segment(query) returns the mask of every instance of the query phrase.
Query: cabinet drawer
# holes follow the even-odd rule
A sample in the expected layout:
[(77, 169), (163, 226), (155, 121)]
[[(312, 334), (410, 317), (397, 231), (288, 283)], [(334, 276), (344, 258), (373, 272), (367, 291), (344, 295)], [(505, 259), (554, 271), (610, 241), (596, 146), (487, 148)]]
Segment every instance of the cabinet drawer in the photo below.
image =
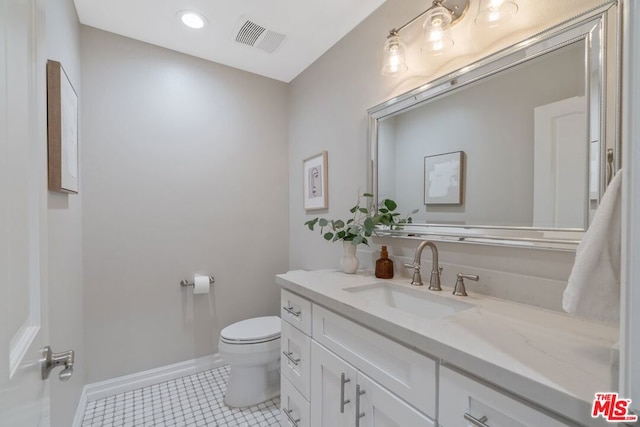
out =
[(497, 427), (537, 427), (541, 426), (550, 427), (567, 426), (567, 425), (537, 410), (533, 407), (516, 400), (468, 377), (445, 367), (441, 367), (440, 372), (439, 424), (443, 427), (452, 427), (474, 425), (468, 417), (472, 417), (483, 422), (486, 426)]
[(310, 394), (310, 381), (311, 341), (310, 337), (304, 334), (286, 322), (282, 320), (281, 345), (281, 374), (285, 376), (301, 393), (308, 401)]
[(436, 361), (399, 344), (334, 313), (316, 305), (313, 310), (313, 338), (373, 379), (430, 417), (435, 418), (436, 410)]
[(310, 427), (310, 407), (309, 403), (286, 378), (282, 378), (281, 383), (281, 408), (280, 425), (284, 427)]
[(281, 318), (307, 335), (311, 335), (311, 301), (285, 290), (281, 290)]

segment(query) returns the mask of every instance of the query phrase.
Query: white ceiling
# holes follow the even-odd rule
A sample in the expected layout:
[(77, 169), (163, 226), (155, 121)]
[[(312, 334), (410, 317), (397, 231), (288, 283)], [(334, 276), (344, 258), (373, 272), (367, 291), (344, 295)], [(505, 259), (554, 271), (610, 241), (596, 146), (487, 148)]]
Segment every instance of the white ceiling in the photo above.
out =
[[(127, 0), (74, 0), (81, 23), (93, 27), (181, 52), (289, 83), (293, 79), (384, 2), (384, 0), (322, 0), (310, 1), (288, 0)], [(247, 18), (265, 28), (286, 35), (286, 39), (274, 53), (270, 54), (257, 48), (238, 43), (234, 40), (240, 26)], [(181, 10), (193, 10), (206, 17), (208, 23), (203, 29), (197, 30), (184, 26), (177, 15)]]

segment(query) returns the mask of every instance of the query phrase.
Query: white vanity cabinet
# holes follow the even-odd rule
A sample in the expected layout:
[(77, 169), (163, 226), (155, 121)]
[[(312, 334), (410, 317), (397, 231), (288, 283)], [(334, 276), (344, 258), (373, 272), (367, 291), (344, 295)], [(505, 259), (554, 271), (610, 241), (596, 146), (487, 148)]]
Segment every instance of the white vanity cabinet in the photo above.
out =
[(496, 427), (558, 427), (567, 425), (541, 412), (537, 409), (514, 399), (467, 376), (446, 367), (441, 367), (440, 371), (439, 394), (439, 426), (444, 427), (470, 426), (483, 427), (487, 426)]
[(311, 427), (345, 427), (349, 426), (362, 427), (376, 426), (401, 427), (409, 426), (414, 427), (432, 427), (436, 425), (433, 421), (387, 390), (375, 381), (318, 343), (313, 340), (312, 345), (312, 360), (311, 381), (312, 385), (311, 422)]
[(366, 426), (431, 427), (435, 425), (437, 364), (435, 360), (420, 354), (284, 289), (281, 298), (282, 331), (281, 384), (282, 407), (281, 424), (285, 426), (298, 427), (310, 425), (319, 427)]
[[(574, 426), (578, 423), (565, 423), (540, 407), (512, 397), (508, 391), (502, 391), (446, 366), (446, 361), (440, 361), (405, 346), (304, 298), (283, 290), (283, 302), (289, 310), (284, 312), (295, 320), (292, 326), (284, 316), (282, 331), (282, 408), (281, 425), (292, 427), (393, 427), (456, 427), (460, 426), (493, 427), (547, 427)], [(305, 333), (299, 327), (307, 328)]]
[[(619, 337), (618, 327), (573, 318), (564, 314), (486, 296), (473, 295), (464, 300), (470, 307), (433, 319), (415, 315), (391, 301), (365, 297), (362, 290), (380, 287), (380, 280), (370, 275), (350, 275), (335, 271), (295, 271), (276, 276), (276, 282), (283, 287), (283, 302), (294, 314), (283, 312), (298, 323), (292, 329), (309, 331), (297, 337), (283, 329), (283, 336), (291, 335), (294, 342), (304, 342), (308, 337), (310, 356), (308, 383), (303, 382), (304, 369), (299, 370), (298, 391), (305, 395), (310, 408), (309, 426), (355, 426), (355, 401), (366, 415), (358, 420), (364, 426), (375, 418), (376, 425), (436, 425), (444, 427), (471, 426), (579, 426), (600, 427), (608, 424), (604, 418), (591, 418), (593, 392), (609, 390), (611, 384), (610, 349)], [(441, 307), (460, 303), (460, 298), (447, 294), (436, 295), (424, 289), (424, 300), (438, 300)], [(415, 293), (421, 292), (403, 281), (391, 279), (386, 288), (405, 288)], [(291, 383), (294, 370), (282, 374), (283, 381)], [(357, 386), (366, 393), (355, 400)], [(420, 307), (430, 311), (429, 305)]]

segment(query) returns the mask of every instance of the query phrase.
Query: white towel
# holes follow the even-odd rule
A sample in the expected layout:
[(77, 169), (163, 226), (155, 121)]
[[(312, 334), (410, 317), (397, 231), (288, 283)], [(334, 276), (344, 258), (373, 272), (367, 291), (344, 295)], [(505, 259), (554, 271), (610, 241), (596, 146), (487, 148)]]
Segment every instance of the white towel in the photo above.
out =
[(611, 181), (598, 207), (590, 225), (577, 249), (575, 262), (563, 295), (563, 308), (566, 312), (593, 320), (610, 323), (618, 323), (620, 310), (620, 265), (621, 243), (621, 192), (622, 170), (620, 170)]

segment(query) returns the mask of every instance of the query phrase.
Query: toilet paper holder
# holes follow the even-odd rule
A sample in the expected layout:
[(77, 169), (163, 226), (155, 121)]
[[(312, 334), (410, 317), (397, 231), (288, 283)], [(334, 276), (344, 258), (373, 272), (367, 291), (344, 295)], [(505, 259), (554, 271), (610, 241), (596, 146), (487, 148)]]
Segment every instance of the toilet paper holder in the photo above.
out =
[[(181, 287), (185, 287), (194, 286), (194, 283), (187, 280), (181, 280), (180, 283)], [(214, 284), (215, 282), (215, 280), (213, 276), (209, 276), (209, 282), (210, 284)]]

